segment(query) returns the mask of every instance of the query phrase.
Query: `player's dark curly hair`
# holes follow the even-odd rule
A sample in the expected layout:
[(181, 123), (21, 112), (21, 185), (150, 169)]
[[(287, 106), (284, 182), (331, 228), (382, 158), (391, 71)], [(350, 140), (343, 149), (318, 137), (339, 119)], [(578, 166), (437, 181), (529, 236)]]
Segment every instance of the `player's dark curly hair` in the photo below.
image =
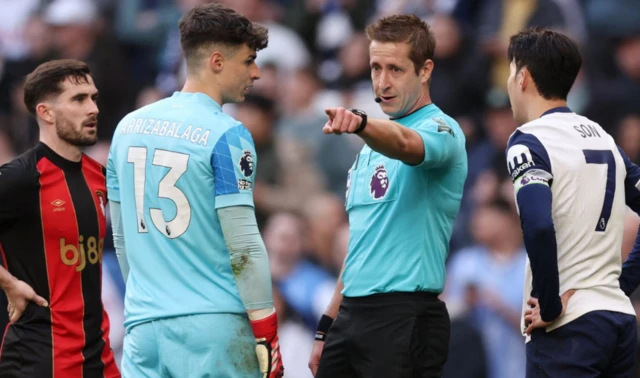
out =
[(36, 105), (49, 97), (61, 95), (62, 91), (61, 83), (68, 79), (75, 84), (88, 83), (88, 78), (91, 73), (87, 64), (78, 60), (66, 59), (49, 61), (38, 66), (33, 72), (26, 76), (24, 84), (24, 91), (23, 100), (28, 110), (32, 115), (36, 116)]
[(529, 28), (511, 37), (508, 52), (508, 60), (515, 63), (518, 73), (524, 66), (528, 70), (540, 95), (546, 99), (566, 99), (580, 70), (582, 63), (582, 58), (577, 44), (564, 34), (543, 28)]
[(415, 15), (395, 15), (382, 18), (366, 28), (366, 33), (370, 41), (401, 43), (401, 42), (408, 43), (411, 47), (409, 57), (413, 63), (417, 75), (423, 67), (427, 59), (433, 59), (436, 43), (435, 38), (428, 25)]
[(202, 57), (202, 49), (214, 44), (220, 44), (232, 47), (239, 47), (245, 44), (252, 49), (258, 51), (268, 46), (268, 32), (266, 28), (250, 21), (244, 16), (234, 10), (217, 3), (213, 3), (195, 7), (188, 11), (179, 21), (180, 38), (183, 51), (188, 63)]

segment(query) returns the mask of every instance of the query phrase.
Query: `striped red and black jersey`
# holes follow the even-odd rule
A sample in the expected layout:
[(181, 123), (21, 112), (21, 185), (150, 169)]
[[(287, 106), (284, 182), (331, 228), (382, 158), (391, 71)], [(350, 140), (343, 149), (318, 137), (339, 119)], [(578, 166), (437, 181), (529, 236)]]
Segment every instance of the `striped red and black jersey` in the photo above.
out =
[(49, 308), (30, 304), (19, 321), (7, 328), (0, 353), (0, 377), (8, 376), (17, 371), (16, 376), (69, 378), (120, 377), (109, 342), (109, 321), (101, 300), (101, 272), (103, 244), (106, 233), (106, 204), (105, 170), (101, 165), (85, 155), (79, 163), (64, 159), (41, 142), (34, 148), (0, 168), (0, 256), (3, 265), (14, 276), (30, 285), (36, 293), (49, 301)]

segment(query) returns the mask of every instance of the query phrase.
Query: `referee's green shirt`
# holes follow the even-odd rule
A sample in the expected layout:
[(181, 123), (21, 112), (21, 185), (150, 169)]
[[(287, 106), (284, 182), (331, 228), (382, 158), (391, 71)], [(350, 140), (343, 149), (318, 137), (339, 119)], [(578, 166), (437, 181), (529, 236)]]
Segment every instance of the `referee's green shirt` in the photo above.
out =
[(424, 142), (425, 154), (423, 163), (417, 166), (411, 166), (378, 153), (365, 146), (360, 153), (349, 172), (346, 197), (346, 208), (349, 215), (350, 237), (347, 258), (342, 278), (344, 283), (343, 295), (350, 297), (366, 296), (377, 293), (427, 291), (441, 293), (445, 282), (445, 263), (449, 250), (449, 243), (455, 219), (459, 210), (464, 184), (467, 174), (467, 160), (464, 134), (455, 120), (445, 114), (435, 104), (431, 104), (395, 121), (418, 132)]

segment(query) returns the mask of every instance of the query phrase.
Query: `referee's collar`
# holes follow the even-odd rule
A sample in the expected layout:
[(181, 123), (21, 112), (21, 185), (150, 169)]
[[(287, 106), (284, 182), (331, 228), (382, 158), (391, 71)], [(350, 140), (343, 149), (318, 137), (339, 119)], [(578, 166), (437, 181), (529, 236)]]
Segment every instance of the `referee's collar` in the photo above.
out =
[(203, 93), (199, 92), (187, 92), (175, 91), (172, 97), (178, 98), (182, 99), (197, 102), (209, 106), (213, 106), (216, 110), (222, 111), (221, 105), (220, 105), (214, 100), (209, 96)]
[(411, 112), (401, 116), (397, 117), (390, 117), (389, 120), (394, 121), (395, 121), (410, 117), (416, 114), (420, 114), (424, 116), (425, 116), (435, 111), (439, 110), (439, 109), (432, 101), (431, 103), (423, 105), (423, 106)]

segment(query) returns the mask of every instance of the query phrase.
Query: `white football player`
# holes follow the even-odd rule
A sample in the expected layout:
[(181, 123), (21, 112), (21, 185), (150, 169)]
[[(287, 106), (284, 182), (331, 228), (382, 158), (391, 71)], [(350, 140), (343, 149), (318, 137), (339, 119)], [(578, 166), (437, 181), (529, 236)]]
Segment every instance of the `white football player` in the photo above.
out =
[(511, 135), (507, 149), (507, 166), (514, 185), (528, 259), (524, 298), (523, 332), (527, 335), (527, 378), (542, 377), (629, 377), (634, 366), (637, 334), (635, 312), (628, 296), (640, 283), (640, 264), (631, 259), (621, 279), (621, 248), (626, 205), (640, 213), (640, 191), (636, 186), (640, 179), (640, 169), (632, 163), (607, 132), (598, 124), (571, 111), (567, 106), (567, 96), (580, 70), (582, 59), (576, 44), (565, 35), (546, 29), (529, 29), (511, 37), (508, 53), (511, 67), (507, 85), (514, 117), (521, 126)]

